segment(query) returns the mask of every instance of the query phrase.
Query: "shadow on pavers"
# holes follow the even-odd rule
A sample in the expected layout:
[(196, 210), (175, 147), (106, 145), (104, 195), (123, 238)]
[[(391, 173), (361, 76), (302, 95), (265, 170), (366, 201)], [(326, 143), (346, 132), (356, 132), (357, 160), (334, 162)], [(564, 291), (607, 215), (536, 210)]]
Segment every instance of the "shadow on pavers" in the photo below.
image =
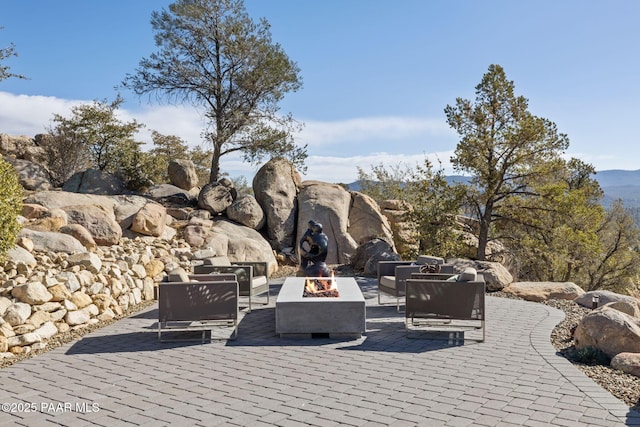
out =
[[(448, 336), (432, 332), (420, 337), (426, 339), (410, 339), (406, 337), (404, 324), (405, 316), (403, 312), (398, 313), (394, 304), (381, 306), (366, 306), (366, 333), (360, 338), (330, 338), (318, 333), (311, 338), (280, 338), (275, 331), (275, 307), (256, 306), (250, 313), (242, 313), (238, 329), (238, 336), (236, 340), (227, 340), (223, 337), (217, 337), (213, 341), (229, 346), (244, 346), (251, 347), (266, 346), (289, 347), (312, 346), (320, 347), (327, 346), (344, 350), (374, 351), (408, 353), (420, 353), (473, 344), (462, 339), (452, 339)], [(109, 335), (87, 335), (72, 345), (66, 354), (82, 354), (151, 351), (207, 344), (210, 342), (190, 341), (158, 342), (157, 327), (158, 308), (153, 308), (130, 316), (136, 319), (156, 320), (156, 322), (141, 327), (139, 332), (118, 333)], [(369, 280), (363, 280), (360, 286), (366, 286), (365, 292), (373, 294), (377, 287)]]
[(150, 351), (163, 350), (161, 349), (187, 347), (195, 345), (201, 345), (200, 341), (159, 342), (157, 332), (144, 331), (133, 332), (109, 335), (105, 335), (93, 336), (89, 335), (85, 336), (71, 346), (65, 353), (69, 355), (80, 354), (119, 353)]
[(238, 338), (233, 341), (227, 341), (226, 346), (234, 347), (243, 346), (253, 347), (264, 346), (290, 347), (313, 346), (319, 347), (326, 346), (343, 350), (376, 351), (383, 352), (420, 353), (467, 345), (478, 344), (474, 342), (465, 342), (463, 336), (452, 337), (449, 332), (427, 332), (419, 337), (424, 339), (410, 339), (405, 336), (404, 313), (398, 313), (395, 306), (368, 306), (366, 310), (366, 333), (360, 338), (330, 338), (322, 334), (317, 334), (310, 338), (280, 338), (275, 331), (275, 308), (271, 307), (257, 309), (245, 315), (240, 323)]

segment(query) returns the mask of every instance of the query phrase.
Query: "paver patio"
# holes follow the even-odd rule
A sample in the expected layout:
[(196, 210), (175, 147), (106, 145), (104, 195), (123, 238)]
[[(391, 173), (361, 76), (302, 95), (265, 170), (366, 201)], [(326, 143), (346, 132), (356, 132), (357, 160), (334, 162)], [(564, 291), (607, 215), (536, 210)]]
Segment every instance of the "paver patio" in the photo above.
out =
[[(229, 425), (326, 426), (339, 425), (370, 426), (441, 425), (462, 426), (551, 425), (586, 426), (640, 425), (640, 416), (555, 353), (549, 339), (551, 330), (563, 317), (562, 312), (542, 304), (491, 297), (487, 297), (487, 335), (485, 343), (413, 339), (405, 338), (403, 313), (398, 314), (394, 305), (377, 306), (375, 279), (357, 278), (366, 300), (367, 334), (359, 339), (281, 339), (275, 335), (275, 297), (268, 306), (257, 307), (242, 319), (237, 340), (206, 343), (158, 343), (156, 328), (157, 312), (155, 306), (51, 351), (0, 370), (1, 425), (66, 425), (70, 426), (165, 425)], [(282, 281), (272, 280), (271, 293), (276, 295)]]

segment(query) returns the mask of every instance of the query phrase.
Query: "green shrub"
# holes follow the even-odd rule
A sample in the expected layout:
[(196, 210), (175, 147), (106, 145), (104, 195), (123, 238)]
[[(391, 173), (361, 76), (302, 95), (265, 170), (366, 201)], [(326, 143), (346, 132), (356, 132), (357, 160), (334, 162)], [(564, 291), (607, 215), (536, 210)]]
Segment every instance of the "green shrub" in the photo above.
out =
[(589, 365), (602, 365), (607, 366), (610, 364), (611, 358), (607, 355), (601, 350), (594, 347), (586, 347), (578, 350), (574, 348), (570, 358), (575, 362), (584, 364)]
[(0, 188), (2, 189), (0, 199), (0, 260), (4, 259), (8, 250), (14, 246), (16, 237), (21, 228), (20, 223), (16, 220), (22, 211), (22, 201), (23, 193), (18, 176), (13, 166), (0, 157)]

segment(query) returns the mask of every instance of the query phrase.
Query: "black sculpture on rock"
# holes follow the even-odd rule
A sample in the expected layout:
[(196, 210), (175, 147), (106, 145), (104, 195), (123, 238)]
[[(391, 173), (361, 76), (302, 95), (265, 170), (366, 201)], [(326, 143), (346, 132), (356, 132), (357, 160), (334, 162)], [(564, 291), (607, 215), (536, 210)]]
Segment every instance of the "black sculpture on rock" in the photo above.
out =
[(323, 231), (322, 224), (311, 219), (308, 224), (308, 229), (302, 237), (299, 244), (301, 260), (301, 267), (305, 272), (308, 277), (328, 277), (331, 273), (325, 262), (326, 260), (328, 248), (328, 237)]

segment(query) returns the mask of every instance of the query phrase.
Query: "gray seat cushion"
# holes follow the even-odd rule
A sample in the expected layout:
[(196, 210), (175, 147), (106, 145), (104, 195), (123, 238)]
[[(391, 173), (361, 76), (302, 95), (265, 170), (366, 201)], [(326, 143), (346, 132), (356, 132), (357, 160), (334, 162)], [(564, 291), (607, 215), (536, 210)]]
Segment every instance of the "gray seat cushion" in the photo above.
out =
[(396, 285), (395, 276), (381, 276), (380, 279), (380, 284), (387, 287), (396, 289)]
[(266, 276), (256, 276), (252, 279), (251, 283), (253, 288), (259, 287), (264, 285), (268, 283)]

